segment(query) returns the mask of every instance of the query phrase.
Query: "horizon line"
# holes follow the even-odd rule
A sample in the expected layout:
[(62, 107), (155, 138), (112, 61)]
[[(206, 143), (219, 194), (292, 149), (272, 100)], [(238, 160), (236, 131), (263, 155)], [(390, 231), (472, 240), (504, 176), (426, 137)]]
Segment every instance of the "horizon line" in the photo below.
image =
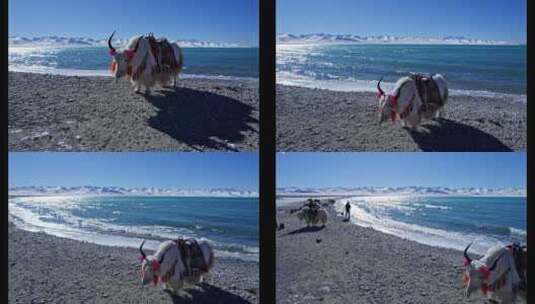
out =
[(297, 36), (308, 35), (336, 35), (347, 36), (347, 35), (363, 37), (378, 37), (382, 36), (399, 37), (429, 38), (442, 38), (440, 39), (449, 38), (462, 38), (474, 40), (480, 40), (500, 42), (505, 42), (517, 44), (527, 44), (527, 41), (521, 41), (523, 42), (509, 40), (499, 39), (495, 39), (473, 38), (469, 36), (459, 35), (400, 35), (378, 34), (367, 34), (369, 35), (350, 33), (343, 33), (337, 32), (339, 33), (329, 32), (303, 32), (299, 33), (281, 32), (276, 31), (276, 35), (283, 34), (293, 35)]
[(313, 186), (277, 186), (276, 189), (287, 188), (310, 188), (315, 189), (338, 188), (347, 188), (351, 189), (362, 188), (410, 188), (414, 187), (427, 188), (448, 188), (453, 189), (472, 188), (476, 188), (499, 189), (505, 189), (509, 188), (516, 189), (528, 189), (524, 186), (503, 186), (499, 187), (477, 186), (425, 186), (411, 185), (409, 186), (323, 186), (319, 187)]
[(101, 188), (108, 187), (128, 189), (151, 188), (165, 189), (180, 190), (230, 190), (228, 189), (239, 190), (257, 192), (257, 190), (252, 190), (247, 188), (233, 187), (203, 187), (205, 188), (197, 187), (189, 187), (191, 188), (175, 186), (177, 187), (159, 186), (124, 186), (108, 185), (104, 186), (94, 185), (84, 185), (69, 186), (47, 185), (12, 185), (8, 186), (8, 189), (20, 187), (42, 187), (46, 188), (59, 187), (65, 188), (88, 187)]

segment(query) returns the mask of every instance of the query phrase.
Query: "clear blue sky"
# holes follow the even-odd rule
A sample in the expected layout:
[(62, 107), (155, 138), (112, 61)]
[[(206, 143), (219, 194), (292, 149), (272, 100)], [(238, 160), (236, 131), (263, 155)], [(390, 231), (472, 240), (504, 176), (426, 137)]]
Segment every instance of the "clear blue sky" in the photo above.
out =
[(173, 39), (195, 39), (208, 41), (240, 43), (251, 45), (258, 45), (258, 0), (119, 0), (106, 1), (102, 0), (81, 1), (65, 0), (9, 0), (9, 35), (30, 37), (56, 35), (61, 36), (77, 36), (97, 38), (107, 37), (115, 29), (119, 37), (128, 38), (134, 35), (153, 32), (158, 36), (163, 36)]
[(258, 153), (98, 153), (48, 153), (9, 153), (9, 187), (16, 186), (41, 185), (46, 186), (78, 186), (87, 185), (100, 186), (200, 188), (225, 188), (229, 187), (247, 190), (258, 191)]
[(526, 154), (509, 152), (505, 153), (366, 153), (333, 153), (277, 153), (277, 187), (329, 187), (333, 186), (352, 187), (366, 186), (387, 187), (420, 186), (471, 187), (487, 187), (491, 188), (512, 187), (526, 187)]
[(526, 42), (526, 0), (448, 0), (442, 1), (428, 0), (280, 0), (277, 3), (277, 32), (300, 34), (311, 33), (355, 34), (368, 36), (372, 35), (419, 36), (463, 36), (473, 38), (503, 40), (514, 42)]

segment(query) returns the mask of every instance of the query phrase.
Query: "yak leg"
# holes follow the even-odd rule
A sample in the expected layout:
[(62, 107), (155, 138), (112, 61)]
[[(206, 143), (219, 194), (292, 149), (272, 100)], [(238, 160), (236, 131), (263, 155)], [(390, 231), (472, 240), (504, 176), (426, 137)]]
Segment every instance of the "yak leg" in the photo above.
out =
[(135, 93), (139, 93), (140, 89), (140, 87), (141, 87), (139, 83), (134, 81), (131, 81), (131, 83), (134, 89)]
[(416, 131), (417, 131), (417, 127), (419, 126), (421, 122), (421, 118), (419, 114), (416, 114), (414, 118), (415, 119), (411, 119), (410, 124), (410, 126), (411, 130)]
[(444, 118), (446, 113), (444, 112), (446, 112), (444, 108), (443, 107), (439, 109), (438, 118)]

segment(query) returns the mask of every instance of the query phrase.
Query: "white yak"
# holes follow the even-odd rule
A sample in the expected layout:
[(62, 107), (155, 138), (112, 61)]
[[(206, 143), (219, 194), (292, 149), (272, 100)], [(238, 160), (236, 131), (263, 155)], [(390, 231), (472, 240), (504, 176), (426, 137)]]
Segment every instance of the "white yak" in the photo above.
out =
[(176, 80), (183, 67), (183, 56), (182, 51), (178, 44), (169, 42), (174, 58), (165, 57), (168, 61), (162, 62), (163, 55), (161, 46), (160, 45), (158, 55), (154, 54), (150, 41), (157, 41), (153, 36), (135, 36), (130, 39), (126, 46), (125, 50), (119, 52), (113, 46), (111, 41), (115, 32), (108, 39), (109, 52), (112, 57), (111, 71), (114, 76), (116, 81), (122, 77), (127, 77), (131, 82), (134, 87), (136, 92), (140, 92), (141, 86), (145, 86), (148, 95), (152, 87), (157, 84), (163, 87), (168, 85), (172, 82), (173, 86), (176, 86)]
[(164, 241), (153, 255), (146, 255), (142, 249), (144, 242), (141, 244), (140, 248), (142, 264), (140, 273), (142, 285), (148, 284), (152, 282), (155, 286), (159, 282), (163, 283), (166, 289), (176, 292), (183, 288), (184, 284), (193, 285), (201, 283), (204, 275), (210, 271), (213, 266), (214, 258), (214, 253), (212, 247), (205, 241), (197, 243), (201, 249), (206, 269), (199, 271), (188, 271), (187, 261), (183, 260), (177, 241)]
[(421, 123), (422, 119), (430, 119), (438, 117), (443, 117), (444, 107), (447, 102), (448, 96), (448, 87), (443, 75), (437, 74), (431, 77), (414, 74), (410, 76), (400, 78), (396, 83), (394, 88), (391, 94), (387, 94), (382, 90), (380, 85), (382, 77), (377, 84), (378, 111), (380, 123), (390, 118), (393, 121), (400, 120), (403, 126), (407, 125), (412, 128), (416, 127)]
[[(518, 296), (525, 298), (525, 293), (520, 293), (520, 288), (522, 280), (519, 275), (519, 271), (523, 273), (524, 269), (517, 269), (511, 247), (497, 245), (488, 249), (487, 253), (480, 260), (472, 260), (469, 256), (467, 251), (471, 245), (471, 242), (464, 250), (465, 265), (464, 282), (466, 286), (465, 294), (468, 298), (474, 291), (480, 289), (487, 299), (496, 303), (510, 304), (516, 302)], [(527, 261), (527, 251), (521, 247), (517, 247), (521, 251), (516, 251), (523, 255), (519, 258), (524, 262), (520, 264), (525, 268)]]

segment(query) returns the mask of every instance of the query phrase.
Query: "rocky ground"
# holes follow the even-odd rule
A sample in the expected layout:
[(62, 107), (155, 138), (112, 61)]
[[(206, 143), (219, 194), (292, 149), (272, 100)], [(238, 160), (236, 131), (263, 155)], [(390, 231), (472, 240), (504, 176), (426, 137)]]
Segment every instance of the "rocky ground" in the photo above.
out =
[(258, 303), (259, 289), (259, 263), (227, 258), (217, 258), (213, 269), (202, 285), (187, 289), (179, 296), (172, 295), (162, 290), (161, 286), (146, 286), (141, 288), (138, 273), (140, 266), (138, 250), (131, 248), (110, 247), (60, 238), (41, 233), (23, 231), (10, 224), (9, 231), (8, 265), (9, 269), (9, 303), (196, 303), (218, 304), (223, 303)]
[(128, 81), (124, 80), (114, 83), (112, 77), (81, 77), (9, 72), (9, 102), (8, 125), (10, 151), (254, 151), (258, 150), (259, 134), (259, 104), (258, 81), (244, 80), (181, 79), (176, 89), (157, 88), (150, 94), (136, 94)]
[(303, 204), (301, 202), (277, 207), (277, 222), (284, 225), (284, 229), (277, 231), (276, 261), (277, 275), (277, 304), (322, 303), (426, 303), (484, 303), (480, 294), (476, 293), (469, 298), (465, 298), (462, 283), (462, 252), (449, 249), (427, 246), (343, 221), (343, 217), (336, 215), (333, 206), (325, 206), (329, 212), (329, 220), (325, 228), (320, 227), (307, 229), (304, 222), (300, 222), (292, 210)]
[(445, 119), (427, 121), (415, 132), (389, 122), (378, 123), (376, 94), (367, 92), (342, 92), (277, 85), (277, 123), (276, 138), (278, 151), (438, 151), (517, 151), (526, 149), (527, 116), (525, 103), (511, 100), (465, 96), (450, 96), (446, 109)]

